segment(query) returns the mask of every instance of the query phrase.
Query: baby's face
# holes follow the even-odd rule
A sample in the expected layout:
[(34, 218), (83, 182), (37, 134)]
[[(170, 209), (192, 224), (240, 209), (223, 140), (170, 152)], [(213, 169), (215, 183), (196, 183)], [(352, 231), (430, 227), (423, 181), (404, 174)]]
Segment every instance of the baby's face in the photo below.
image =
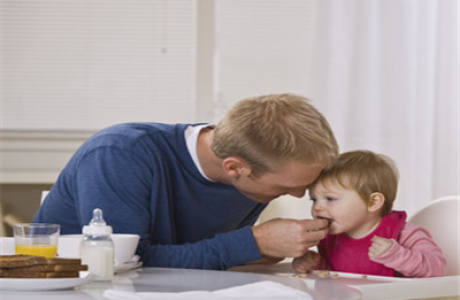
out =
[(311, 212), (314, 218), (323, 218), (329, 220), (329, 233), (334, 235), (344, 233), (353, 238), (362, 238), (370, 231), (375, 224), (374, 215), (369, 212), (365, 202), (355, 190), (346, 188), (337, 183), (325, 182), (319, 182), (310, 191), (310, 197), (313, 203)]

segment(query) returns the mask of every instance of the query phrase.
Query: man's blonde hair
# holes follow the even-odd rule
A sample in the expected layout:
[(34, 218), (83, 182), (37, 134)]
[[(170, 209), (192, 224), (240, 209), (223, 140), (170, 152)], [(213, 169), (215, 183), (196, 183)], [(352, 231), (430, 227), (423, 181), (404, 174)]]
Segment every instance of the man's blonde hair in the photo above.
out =
[(276, 166), (284, 162), (294, 160), (328, 167), (334, 162), (338, 154), (338, 145), (329, 124), (322, 114), (309, 103), (308, 99), (297, 95), (289, 94), (273, 94), (245, 99), (235, 104), (227, 113), (217, 125), (214, 131), (211, 147), (216, 156), (222, 159), (231, 156), (237, 156), (245, 160), (250, 167), (253, 175), (257, 176), (270, 171)]
[(345, 188), (355, 190), (366, 203), (369, 206), (372, 193), (378, 192), (384, 195), (385, 199), (381, 212), (381, 217), (391, 211), (397, 194), (399, 173), (393, 160), (387, 156), (366, 150), (359, 150), (342, 153), (339, 157), (335, 165), (328, 169), (323, 171), (319, 177), (309, 187), (310, 191), (314, 188), (316, 184), (320, 183), (324, 185), (337, 183)]

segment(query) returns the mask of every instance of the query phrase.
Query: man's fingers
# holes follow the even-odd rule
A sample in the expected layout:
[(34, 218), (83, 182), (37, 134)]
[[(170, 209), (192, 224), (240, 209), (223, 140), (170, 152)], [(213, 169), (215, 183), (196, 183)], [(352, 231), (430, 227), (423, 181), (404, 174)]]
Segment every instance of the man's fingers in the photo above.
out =
[(324, 238), (325, 238), (328, 232), (328, 230), (327, 229), (323, 229), (319, 230), (311, 231), (304, 232), (304, 239), (312, 242), (316, 241), (318, 242)]
[(304, 230), (309, 231), (313, 231), (322, 230), (328, 228), (328, 221), (323, 219), (315, 219), (313, 220), (307, 219), (305, 220), (298, 220), (302, 227), (303, 225)]
[(325, 238), (328, 232), (328, 223), (326, 220), (317, 219), (313, 220), (299, 220), (300, 228), (300, 234), (301, 240), (305, 243), (310, 247), (317, 245), (319, 241)]
[(297, 257), (303, 255), (309, 248), (318, 244), (320, 240), (326, 236), (328, 231), (327, 227), (328, 223), (326, 220), (307, 220), (277, 219), (258, 225), (252, 227), (252, 230), (254, 238), (261, 254), (264, 255), (279, 257)]

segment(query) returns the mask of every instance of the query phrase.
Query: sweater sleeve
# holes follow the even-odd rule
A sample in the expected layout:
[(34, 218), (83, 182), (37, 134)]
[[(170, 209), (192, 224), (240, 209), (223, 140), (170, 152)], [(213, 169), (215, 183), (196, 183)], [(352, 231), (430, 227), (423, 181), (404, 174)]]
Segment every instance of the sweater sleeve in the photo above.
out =
[(195, 243), (190, 243), (179, 245), (149, 245), (145, 239), (138, 249), (143, 260), (145, 266), (165, 267), (203, 269), (212, 269), (223, 270), (249, 262), (261, 259), (258, 249), (253, 237), (250, 227), (247, 226), (243, 228), (225, 233), (217, 234), (214, 238), (202, 240)]
[(214, 237), (191, 243), (177, 244), (170, 242), (155, 244), (151, 244), (151, 235), (167, 235), (175, 230), (173, 226), (167, 219), (159, 220), (155, 217), (158, 213), (169, 214), (168, 207), (157, 205), (156, 208), (162, 211), (153, 213), (151, 208), (152, 182), (155, 175), (147, 162), (143, 161), (141, 157), (112, 147), (97, 150), (87, 154), (79, 164), (75, 183), (78, 194), (78, 200), (76, 204), (81, 225), (87, 224), (91, 218), (93, 208), (99, 208), (103, 209), (105, 221), (113, 227), (114, 232), (139, 234), (141, 238), (137, 251), (145, 266), (205, 269), (225, 269), (261, 258), (251, 230), (249, 226), (224, 233), (218, 233)]
[(392, 246), (385, 253), (370, 259), (376, 262), (381, 263), (387, 267), (395, 270), (406, 277), (431, 277), (444, 276), (446, 268), (446, 261), (441, 250), (432, 239), (428, 231), (421, 227), (410, 223), (406, 223), (402, 230), (398, 241), (392, 239)]

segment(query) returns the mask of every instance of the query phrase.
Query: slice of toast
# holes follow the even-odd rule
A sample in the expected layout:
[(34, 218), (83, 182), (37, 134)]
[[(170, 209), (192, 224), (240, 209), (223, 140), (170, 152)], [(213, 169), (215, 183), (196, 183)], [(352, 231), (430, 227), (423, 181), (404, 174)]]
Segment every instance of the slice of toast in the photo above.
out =
[(88, 269), (87, 265), (67, 265), (63, 264), (65, 265), (51, 265), (49, 266), (53, 268), (53, 271), (84, 271), (88, 270)]
[(65, 258), (46, 258), (47, 262), (47, 264), (56, 265), (81, 265), (81, 259)]
[(33, 267), (27, 268), (2, 269), (0, 269), (0, 278), (79, 278), (79, 270), (67, 271), (45, 271), (33, 269)]
[(81, 263), (81, 259), (59, 258), (47, 258), (47, 263), (51, 266), (52, 266), (54, 271), (84, 271), (88, 269), (87, 265), (82, 265)]
[(48, 263), (47, 262), (46, 258), (38, 256), (24, 255), (0, 255), (0, 268), (17, 268), (28, 267), (38, 265), (45, 265)]
[(79, 271), (56, 271), (54, 272), (47, 272), (46, 274), (46, 278), (78, 278), (79, 276)]
[(0, 270), (0, 277), (3, 278), (46, 278), (48, 272), (47, 271), (37, 270), (32, 268), (34, 267), (25, 267), (23, 268), (1, 269)]

